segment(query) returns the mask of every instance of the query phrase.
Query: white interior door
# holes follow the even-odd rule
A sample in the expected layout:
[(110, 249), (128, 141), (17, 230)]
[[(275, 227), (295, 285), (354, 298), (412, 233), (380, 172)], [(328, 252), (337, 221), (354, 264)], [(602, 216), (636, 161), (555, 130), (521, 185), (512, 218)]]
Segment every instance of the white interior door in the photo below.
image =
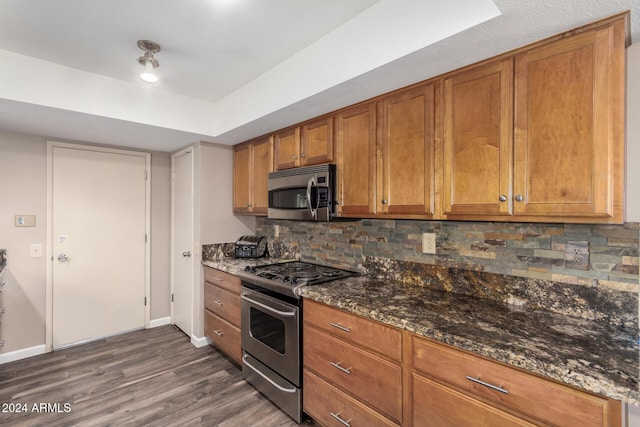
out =
[(187, 149), (172, 155), (172, 304), (172, 315), (173, 323), (191, 338), (193, 331), (193, 266), (194, 231), (193, 212), (194, 208), (193, 149)]
[(66, 145), (50, 147), (50, 182), (52, 289), (52, 343), (54, 348), (144, 327), (146, 319), (147, 275), (147, 167), (150, 157), (144, 153), (123, 154), (118, 150), (100, 151), (96, 148)]

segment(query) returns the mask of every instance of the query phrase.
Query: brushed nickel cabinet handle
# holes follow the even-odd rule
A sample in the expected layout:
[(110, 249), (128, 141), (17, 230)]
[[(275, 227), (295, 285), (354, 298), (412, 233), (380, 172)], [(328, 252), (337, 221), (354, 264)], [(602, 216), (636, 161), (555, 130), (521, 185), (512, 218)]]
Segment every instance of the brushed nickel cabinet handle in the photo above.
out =
[(500, 195), (499, 198), (500, 202), (506, 202), (507, 200), (507, 196), (503, 195)]
[(221, 282), (225, 279), (218, 277), (212, 277), (212, 280), (219, 281), (217, 282)]
[(343, 326), (338, 323), (330, 322), (330, 325), (336, 328), (346, 332), (351, 332), (350, 328), (348, 327)]
[(223, 330), (214, 330), (213, 332), (217, 335), (221, 337), (221, 335), (222, 337), (224, 333)]
[(305, 157), (306, 159), (306, 154), (305, 153), (301, 153), (301, 156), (300, 157), (304, 159)]
[(385, 205), (389, 202), (385, 199), (382, 199), (381, 202), (384, 206)]
[(523, 200), (523, 196), (518, 194), (518, 195), (515, 196), (515, 200), (518, 202), (522, 202)]
[(292, 155), (292, 159), (295, 160), (297, 160), (297, 156), (296, 155)]
[(510, 393), (505, 389), (499, 386), (495, 386), (495, 385), (482, 381), (478, 378), (475, 378), (470, 376), (466, 376), (467, 381), (468, 380), (476, 383), (489, 388), (493, 390), (498, 391), (502, 393), (506, 394)]
[(219, 306), (223, 306), (223, 303), (222, 302), (218, 300), (214, 300), (213, 303)]
[(350, 375), (351, 373), (351, 368), (345, 368), (341, 366), (340, 365), (341, 362), (330, 362), (330, 365), (338, 369), (344, 373)]
[(344, 425), (348, 427), (352, 426), (351, 425), (350, 423), (351, 419), (347, 420), (342, 419), (339, 412), (337, 413), (330, 412), (330, 415)]

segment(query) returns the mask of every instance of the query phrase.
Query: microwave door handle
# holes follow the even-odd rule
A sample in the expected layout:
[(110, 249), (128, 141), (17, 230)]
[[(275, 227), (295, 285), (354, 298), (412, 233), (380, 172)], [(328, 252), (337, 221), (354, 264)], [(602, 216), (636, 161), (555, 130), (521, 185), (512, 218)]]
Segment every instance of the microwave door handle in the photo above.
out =
[(315, 219), (316, 217), (316, 209), (312, 208), (311, 189), (312, 187), (315, 183), (315, 177), (311, 177), (308, 181), (306, 195), (308, 207), (311, 217)]

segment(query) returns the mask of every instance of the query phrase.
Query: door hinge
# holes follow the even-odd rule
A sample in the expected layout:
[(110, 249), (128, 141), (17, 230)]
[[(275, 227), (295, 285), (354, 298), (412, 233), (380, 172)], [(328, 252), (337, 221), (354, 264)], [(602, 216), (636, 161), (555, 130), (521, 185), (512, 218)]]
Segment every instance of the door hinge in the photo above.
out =
[(146, 169), (144, 172), (144, 177), (146, 181), (148, 178), (148, 173)]
[(145, 234), (145, 243), (149, 242), (148, 241), (148, 236), (149, 235)]
[(147, 297), (145, 297), (144, 300), (144, 305), (147, 306)]
[(171, 297), (171, 302), (174, 302), (174, 295), (172, 292)]

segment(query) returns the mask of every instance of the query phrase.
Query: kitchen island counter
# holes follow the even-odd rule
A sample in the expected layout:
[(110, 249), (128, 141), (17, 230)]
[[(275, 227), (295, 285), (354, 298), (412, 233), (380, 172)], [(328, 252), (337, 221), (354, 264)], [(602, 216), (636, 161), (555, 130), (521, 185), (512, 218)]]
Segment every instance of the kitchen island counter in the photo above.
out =
[(410, 285), (406, 285), (360, 276), (302, 288), (299, 293), (303, 297), (411, 332), (483, 356), (586, 390), (636, 405), (640, 404), (640, 393), (638, 389), (639, 369), (639, 351), (637, 331), (609, 324), (540, 310), (535, 310), (475, 297)]

